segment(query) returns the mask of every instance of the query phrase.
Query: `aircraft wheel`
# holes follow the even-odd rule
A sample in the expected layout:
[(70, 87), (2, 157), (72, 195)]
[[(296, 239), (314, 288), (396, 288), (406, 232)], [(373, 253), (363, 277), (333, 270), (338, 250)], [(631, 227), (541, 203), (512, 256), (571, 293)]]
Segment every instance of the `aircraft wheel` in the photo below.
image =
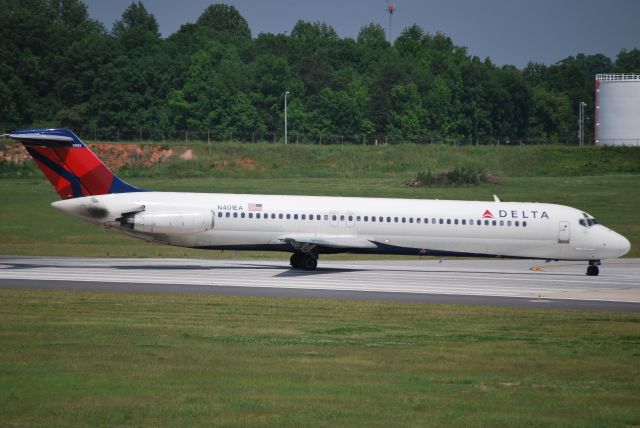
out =
[(598, 276), (599, 272), (599, 270), (598, 266), (593, 265), (589, 265), (591, 266), (588, 266), (586, 274), (588, 275), (586, 276)]
[(305, 270), (309, 271), (313, 271), (317, 269), (317, 259), (309, 255), (306, 255), (303, 262), (302, 267)]
[(293, 253), (290, 259), (290, 264), (292, 267), (297, 269), (302, 267), (302, 258), (300, 253)]

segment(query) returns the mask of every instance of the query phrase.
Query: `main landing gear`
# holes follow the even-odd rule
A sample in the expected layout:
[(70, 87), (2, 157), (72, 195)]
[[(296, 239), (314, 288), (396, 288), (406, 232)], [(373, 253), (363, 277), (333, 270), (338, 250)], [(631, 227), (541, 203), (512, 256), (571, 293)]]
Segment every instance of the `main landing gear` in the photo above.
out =
[(598, 276), (599, 274), (599, 269), (598, 265), (602, 264), (601, 263), (600, 260), (591, 260), (593, 261), (589, 261), (589, 265), (587, 269), (586, 274), (588, 276)]
[(318, 256), (310, 253), (296, 252), (290, 257), (290, 263), (293, 268), (298, 269), (304, 269), (302, 270), (312, 271), (317, 269)]

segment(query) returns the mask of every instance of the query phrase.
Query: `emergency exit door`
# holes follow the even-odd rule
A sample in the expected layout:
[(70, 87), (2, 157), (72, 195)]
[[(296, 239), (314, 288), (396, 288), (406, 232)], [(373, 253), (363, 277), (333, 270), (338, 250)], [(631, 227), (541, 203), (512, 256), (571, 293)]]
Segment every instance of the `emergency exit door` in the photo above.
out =
[(568, 244), (570, 241), (570, 223), (565, 221), (561, 221), (560, 223), (559, 221), (558, 243), (563, 244)]

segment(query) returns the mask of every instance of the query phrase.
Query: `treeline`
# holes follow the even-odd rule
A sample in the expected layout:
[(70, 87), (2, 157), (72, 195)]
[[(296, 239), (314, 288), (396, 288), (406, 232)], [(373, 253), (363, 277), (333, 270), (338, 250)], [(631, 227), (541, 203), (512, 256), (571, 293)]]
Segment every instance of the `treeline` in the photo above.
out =
[[(610, 72), (640, 73), (640, 50), (622, 51), (614, 61), (604, 55), (573, 55), (551, 66), (531, 63), (521, 70), (511, 66), (496, 67), (489, 59), (481, 60), (443, 34), (426, 32), (416, 24), (405, 29), (392, 45), (388, 42), (383, 27), (373, 23), (362, 28), (356, 40), (339, 37), (331, 25), (298, 21), (289, 34), (260, 34), (253, 38), (247, 22), (233, 6), (218, 4), (207, 7), (195, 23), (187, 23), (166, 39), (161, 38), (156, 20), (139, 1), (131, 4), (109, 31), (100, 23), (89, 18), (86, 6), (79, 0), (0, 0), (0, 126), (6, 130), (31, 126), (66, 126), (92, 136), (98, 130), (111, 132), (110, 138), (123, 131), (147, 136), (148, 130), (174, 136), (179, 131), (191, 131), (248, 140), (258, 138), (282, 138), (284, 94), (287, 90), (289, 135), (304, 139), (341, 136), (350, 142), (379, 138), (388, 141), (434, 142), (453, 139), (484, 143), (558, 142), (576, 143), (578, 102), (587, 101), (587, 112), (593, 111), (594, 74)], [(586, 114), (586, 140), (592, 140), (593, 114)]]

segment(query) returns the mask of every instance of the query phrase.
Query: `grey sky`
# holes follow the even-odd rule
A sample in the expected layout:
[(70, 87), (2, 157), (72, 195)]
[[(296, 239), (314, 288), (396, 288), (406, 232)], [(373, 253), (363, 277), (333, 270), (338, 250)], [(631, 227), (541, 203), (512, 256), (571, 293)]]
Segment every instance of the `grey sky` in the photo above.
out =
[[(390, 0), (398, 8), (392, 19), (391, 35), (394, 39), (403, 28), (414, 23), (431, 33), (441, 31), (451, 37), (457, 45), (466, 46), (471, 54), (482, 58), (489, 57), (497, 65), (512, 64), (522, 68), (530, 60), (547, 64), (552, 64), (570, 55), (603, 53), (614, 59), (620, 50), (640, 47), (640, 0), (455, 0), (443, 1), (421, 0)], [(247, 20), (254, 37), (262, 32), (289, 33), (298, 19), (309, 21), (322, 21), (334, 27), (341, 37), (356, 37), (361, 27), (372, 22), (388, 27), (385, 0), (227, 0), (222, 3), (234, 5)], [(210, 0), (143, 0), (143, 4), (158, 20), (163, 37), (167, 37), (179, 29), (182, 24), (195, 21), (207, 6), (217, 2)], [(103, 22), (109, 30), (115, 20), (119, 19), (131, 0), (85, 0), (91, 17)]]

